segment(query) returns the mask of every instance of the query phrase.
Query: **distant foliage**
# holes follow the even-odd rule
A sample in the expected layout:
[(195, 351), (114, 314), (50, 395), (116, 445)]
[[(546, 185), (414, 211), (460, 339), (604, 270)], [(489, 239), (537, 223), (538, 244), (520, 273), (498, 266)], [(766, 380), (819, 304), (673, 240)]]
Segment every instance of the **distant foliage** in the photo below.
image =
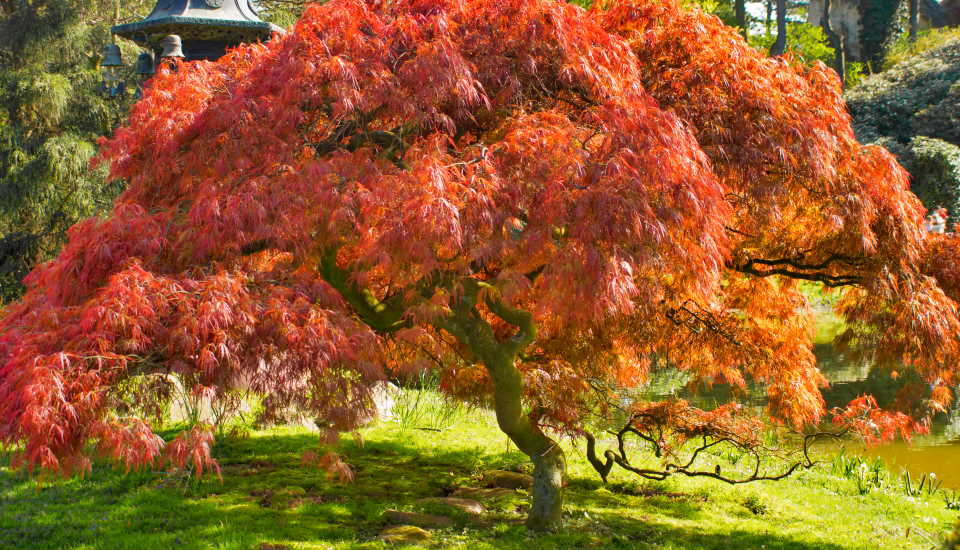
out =
[(956, 168), (960, 142), (960, 44), (953, 31), (946, 30), (922, 34), (914, 46), (903, 40), (887, 60), (902, 60), (883, 72), (864, 79), (861, 84), (849, 90), (846, 95), (858, 136), (862, 140), (882, 144), (896, 154), (912, 176), (912, 188), (929, 209), (944, 205), (950, 212), (949, 226), (958, 221), (960, 205)]
[(284, 28), (292, 26), (303, 12), (304, 8), (313, 0), (258, 0), (254, 3), (259, 10), (259, 16), (264, 20)]
[(871, 142), (885, 136), (905, 146), (915, 135), (938, 139), (960, 146), (960, 76), (960, 41), (952, 40), (939, 47), (925, 51), (887, 70), (864, 79), (860, 85), (847, 91), (846, 96), (859, 138)]
[[(107, 183), (105, 170), (90, 170), (89, 163), (96, 151), (95, 140), (118, 126), (131, 101), (109, 100), (100, 94), (99, 53), (110, 40), (108, 29), (114, 1), (38, 0), (34, 2), (12, 2), (0, 9), (0, 305), (15, 298), (22, 292), (21, 280), (38, 262), (52, 258), (66, 240), (65, 231), (80, 219), (106, 212), (121, 187), (120, 182)], [(121, 16), (129, 17), (145, 9), (146, 0), (124, 1)], [(125, 48), (128, 61), (132, 61), (133, 48)]]
[(912, 177), (911, 188), (925, 204), (932, 209), (939, 205), (947, 208), (949, 214), (948, 227), (960, 222), (960, 147), (941, 140), (919, 136), (912, 139), (903, 163), (909, 168)]
[[(0, 4), (0, 305), (13, 300), (23, 292), (22, 279), (37, 263), (53, 258), (66, 240), (66, 230), (82, 218), (109, 213), (112, 201), (123, 188), (123, 181), (107, 182), (105, 170), (92, 170), (88, 164), (96, 152), (96, 138), (109, 134), (122, 122), (134, 98), (108, 98), (100, 93), (101, 76), (98, 65), (103, 46), (111, 42), (109, 31), (116, 3), (112, 0), (38, 0), (29, 2), (17, 0)], [(269, 1), (262, 2), (266, 18), (283, 25), (292, 24), (306, 3), (293, 0)], [(125, 0), (120, 3), (119, 23), (134, 21), (146, 16), (156, 4), (155, 0)], [(131, 67), (140, 51), (132, 42), (119, 40), (126, 61)], [(138, 80), (131, 69), (125, 76), (132, 91)]]
[(927, 29), (920, 31), (915, 40), (911, 41), (907, 33), (901, 34), (886, 53), (880, 70), (887, 70), (922, 53), (939, 48), (960, 40), (960, 28), (954, 27), (945, 27)]
[[(828, 64), (833, 60), (834, 50), (829, 46), (825, 35), (821, 27), (805, 23), (787, 22), (788, 35), (787, 42), (787, 50), (797, 57), (801, 62), (810, 63), (818, 61)], [(769, 34), (757, 34), (750, 37), (750, 43), (760, 51), (767, 52), (776, 40), (776, 33)]]

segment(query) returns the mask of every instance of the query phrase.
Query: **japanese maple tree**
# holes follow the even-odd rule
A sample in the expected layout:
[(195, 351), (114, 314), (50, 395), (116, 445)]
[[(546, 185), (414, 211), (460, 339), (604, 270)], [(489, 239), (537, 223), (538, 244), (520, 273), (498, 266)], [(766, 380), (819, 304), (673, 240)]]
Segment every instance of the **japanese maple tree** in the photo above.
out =
[[(377, 382), (413, 369), (436, 369), (449, 396), (492, 402), (500, 427), (535, 464), (530, 527), (553, 528), (560, 520), (564, 456), (550, 433), (582, 433), (587, 414), (603, 409), (617, 389), (644, 385), (654, 358), (687, 371), (698, 381), (744, 385), (750, 378), (768, 385), (770, 415), (796, 427), (818, 421), (825, 413), (820, 389), (825, 383), (811, 351), (812, 312), (796, 281), (811, 280), (846, 290), (839, 309), (850, 325), (843, 341), (880, 367), (915, 368), (934, 388), (927, 402), (933, 409), (948, 404), (957, 376), (956, 276), (950, 266), (933, 266), (921, 225), (923, 209), (908, 189), (907, 175), (885, 150), (856, 143), (834, 72), (760, 54), (715, 18), (668, 0), (628, 0), (588, 10), (549, 0), (336, 0), (309, 8), (291, 32), (265, 43), (240, 47), (215, 63), (182, 63), (159, 70), (125, 126), (101, 146), (113, 178), (129, 183), (110, 216), (76, 224), (61, 255), (28, 275), (26, 297), (6, 310), (0, 323), (0, 441), (21, 446), (24, 465), (68, 473), (88, 469), (91, 455), (107, 456), (131, 468), (171, 462), (211, 468), (210, 435), (198, 427), (165, 444), (144, 418), (159, 390), (149, 375), (173, 372), (195, 393), (215, 400), (240, 387), (263, 395), (267, 415), (294, 410), (321, 417), (331, 433), (354, 429), (372, 410), (371, 389)], [(676, 405), (637, 404), (637, 429), (674, 419), (687, 436), (711, 428), (752, 431), (755, 424)]]

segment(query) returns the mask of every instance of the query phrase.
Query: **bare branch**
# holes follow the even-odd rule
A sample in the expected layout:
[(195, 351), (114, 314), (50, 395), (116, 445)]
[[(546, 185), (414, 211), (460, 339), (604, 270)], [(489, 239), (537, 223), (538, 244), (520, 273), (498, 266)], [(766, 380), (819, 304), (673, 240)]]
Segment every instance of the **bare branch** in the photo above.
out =
[[(802, 457), (798, 460), (790, 461), (784, 470), (776, 474), (761, 474), (762, 454), (779, 455), (780, 449), (768, 449), (743, 438), (722, 436), (722, 428), (717, 434), (703, 435), (700, 443), (682, 464), (667, 462), (662, 469), (639, 468), (631, 464), (626, 450), (625, 435), (632, 434), (652, 444), (656, 456), (676, 454), (667, 448), (662, 432), (658, 435), (638, 429), (634, 424), (638, 416), (633, 416), (619, 431), (609, 433), (616, 436), (617, 451), (609, 449), (604, 452), (605, 461), (597, 457), (595, 437), (589, 433), (583, 433), (587, 443), (586, 453), (588, 460), (605, 483), (614, 464), (647, 479), (662, 480), (673, 475), (681, 474), (690, 477), (706, 477), (715, 479), (731, 484), (739, 484), (757, 481), (774, 481), (784, 479), (800, 469), (809, 469), (818, 463), (809, 456), (810, 446), (818, 440), (829, 438), (838, 439), (845, 436), (847, 429), (837, 433), (827, 432), (817, 432), (805, 435), (801, 451)], [(695, 465), (702, 452), (722, 444), (727, 444), (753, 457), (754, 461), (753, 472), (745, 476), (725, 475), (718, 463), (713, 469), (696, 469)]]

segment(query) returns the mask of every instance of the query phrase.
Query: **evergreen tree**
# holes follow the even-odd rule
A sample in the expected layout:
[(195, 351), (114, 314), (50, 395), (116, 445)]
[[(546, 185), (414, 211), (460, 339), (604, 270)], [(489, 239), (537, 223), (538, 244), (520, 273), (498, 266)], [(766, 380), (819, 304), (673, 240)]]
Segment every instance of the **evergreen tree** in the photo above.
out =
[[(20, 281), (36, 262), (52, 257), (64, 240), (65, 230), (78, 220), (106, 210), (120, 185), (106, 183), (102, 172), (89, 169), (89, 159), (96, 153), (96, 137), (110, 133), (121, 121), (131, 102), (125, 98), (111, 99), (100, 93), (99, 54), (110, 41), (109, 27), (113, 21), (116, 6), (112, 0), (8, 0), (0, 5), (0, 304), (21, 293)], [(149, 9), (147, 0), (125, 1), (121, 15), (131, 19)], [(127, 54), (134, 55), (133, 47), (127, 47)]]
[[(65, 240), (66, 230), (81, 219), (105, 212), (124, 183), (107, 183), (102, 171), (90, 169), (89, 162), (97, 150), (97, 137), (110, 134), (125, 118), (133, 101), (132, 94), (112, 99), (101, 92), (100, 60), (103, 47), (111, 42), (110, 25), (135, 21), (148, 15), (156, 0), (0, 0), (0, 305), (22, 294), (21, 280), (36, 263), (52, 258)], [(263, 4), (265, 19), (285, 26), (293, 22), (302, 10), (305, 0), (266, 0)], [(140, 50), (127, 40), (117, 40), (131, 69), (125, 76), (128, 83), (134, 83), (132, 65)]]

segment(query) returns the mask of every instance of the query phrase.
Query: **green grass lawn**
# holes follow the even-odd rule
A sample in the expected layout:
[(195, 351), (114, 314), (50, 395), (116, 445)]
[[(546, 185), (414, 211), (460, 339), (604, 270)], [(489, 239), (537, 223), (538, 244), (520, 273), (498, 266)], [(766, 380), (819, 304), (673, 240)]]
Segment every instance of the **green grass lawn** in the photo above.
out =
[[(87, 478), (40, 483), (3, 465), (0, 469), (0, 548), (37, 549), (333, 549), (391, 547), (375, 538), (387, 524), (384, 510), (444, 512), (441, 505), (419, 502), (420, 498), (445, 496), (457, 487), (479, 487), (479, 474), (488, 469), (524, 469), (527, 462), (497, 430), (489, 412), (456, 415), (441, 432), (399, 426), (396, 422), (382, 422), (362, 431), (362, 440), (345, 438), (340, 450), (357, 474), (355, 482), (344, 485), (328, 481), (321, 471), (300, 465), (301, 453), (315, 447), (317, 437), (301, 429), (279, 428), (221, 440), (214, 450), (223, 468), (223, 481), (209, 477), (196, 481), (177, 474), (139, 473), (125, 475), (105, 467), (96, 467)], [(854, 481), (831, 475), (829, 465), (802, 473), (786, 481), (730, 486), (711, 480), (672, 479), (654, 484), (618, 474), (606, 488), (601, 485), (579, 450), (568, 446), (569, 472), (565, 531), (556, 535), (530, 536), (522, 526), (527, 499), (522, 491), (485, 503), (487, 512), (478, 517), (448, 513), (455, 525), (434, 531), (423, 547), (484, 549), (649, 548), (694, 549), (794, 549), (931, 548), (936, 546), (958, 514), (947, 510), (940, 496), (906, 497), (895, 483), (860, 496)]]

